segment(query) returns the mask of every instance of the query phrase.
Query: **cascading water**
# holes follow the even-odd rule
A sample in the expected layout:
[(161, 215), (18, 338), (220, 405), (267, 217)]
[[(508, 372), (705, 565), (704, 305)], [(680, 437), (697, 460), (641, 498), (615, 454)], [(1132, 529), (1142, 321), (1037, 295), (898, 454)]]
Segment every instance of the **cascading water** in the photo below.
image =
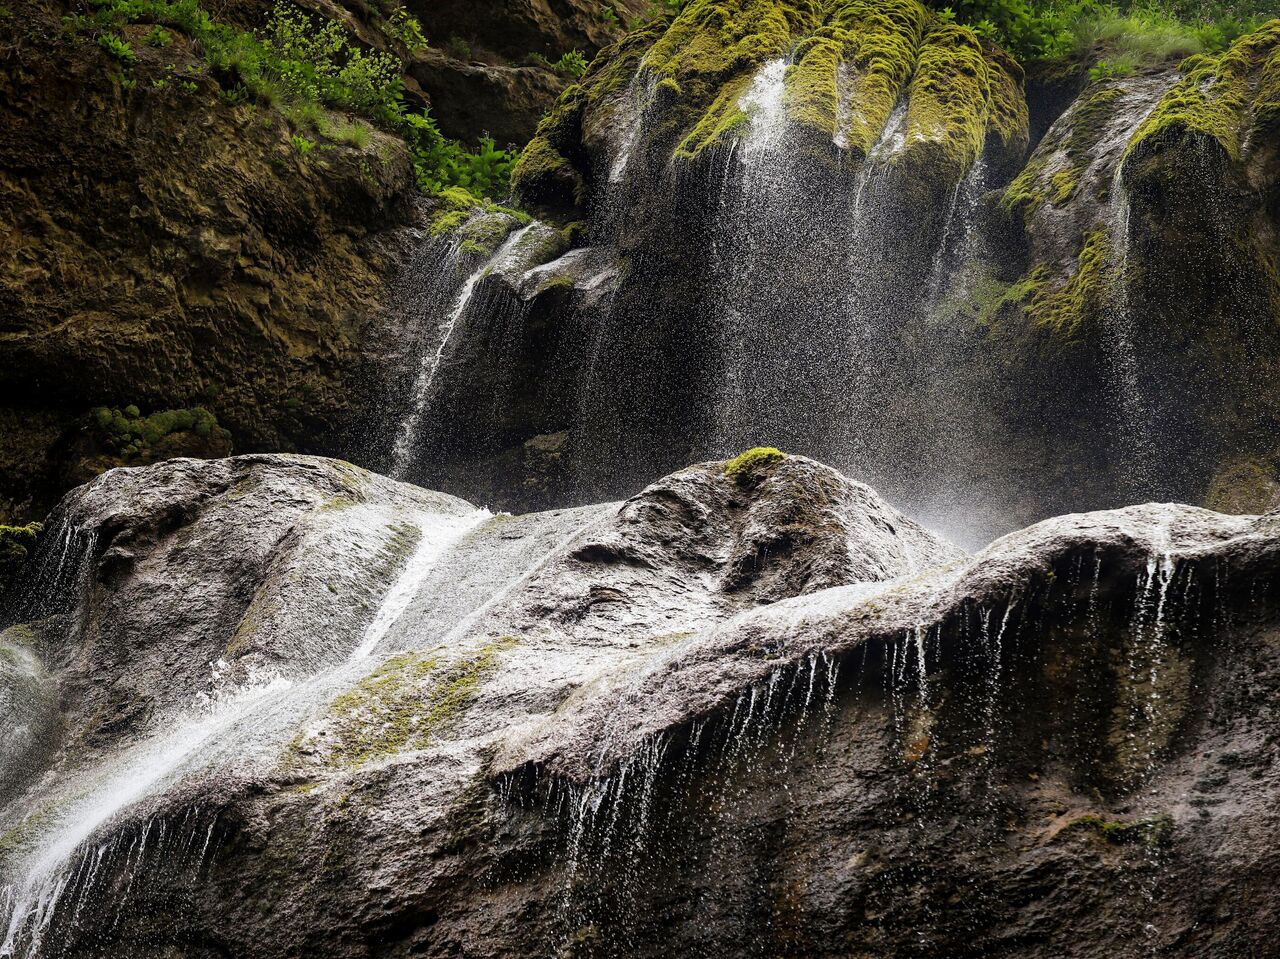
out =
[[(467, 276), (440, 326), (438, 344), (434, 350), (424, 353), (412, 387), (410, 409), (398, 428), (394, 442), (391, 476), (403, 479), (418, 449), (424, 424), (432, 403), (434, 385), (441, 366), (449, 350), (454, 333), (472, 301), (476, 286), (489, 272), (499, 268), (516, 254), (524, 237), (536, 224), (530, 224), (509, 235), (492, 255)], [(450, 247), (445, 261), (450, 264), (463, 254), (465, 226)]]
[(1124, 479), (1132, 496), (1140, 498), (1152, 492), (1156, 462), (1153, 427), (1154, 416), (1141, 382), (1139, 357), (1135, 342), (1135, 327), (1129, 280), (1130, 220), (1130, 200), (1124, 181), (1124, 162), (1117, 166), (1112, 182), (1109, 217), (1111, 246), (1113, 250), (1112, 291), (1103, 344), (1117, 411), (1117, 431), (1125, 457)]
[[(270, 670), (252, 668), (238, 673), (221, 660), (211, 665), (210, 691), (199, 693), (189, 707), (170, 717), (157, 733), (112, 759), (89, 781), (78, 781), (62, 796), (47, 798), (46, 812), (33, 814), (17, 828), (31, 831), (32, 839), (24, 844), (15, 879), (0, 887), (0, 956), (33, 959), (58, 955), (56, 938), (65, 935), (77, 922), (85, 898), (100, 894), (97, 880), (110, 881), (109, 871), (121, 868), (118, 848), (102, 836), (148, 802), (155, 802), (174, 784), (195, 774), (212, 759), (222, 739), (236, 743), (246, 734), (265, 743), (280, 714), (288, 718), (301, 701), (320, 700), (355, 681), (374, 664), (373, 653), (417, 593), (426, 577), (461, 539), (493, 516), (482, 508), (458, 515), (420, 514), (406, 519), (417, 527), (418, 541), (346, 660), (316, 674), (291, 681)], [(67, 550), (48, 550), (58, 556), (58, 582), (66, 578)], [(124, 870), (132, 878), (142, 862), (147, 832), (142, 832), (136, 863)], [(125, 854), (124, 867), (128, 867), (136, 851), (131, 847)], [(85, 552), (78, 552), (75, 565), (82, 566)]]

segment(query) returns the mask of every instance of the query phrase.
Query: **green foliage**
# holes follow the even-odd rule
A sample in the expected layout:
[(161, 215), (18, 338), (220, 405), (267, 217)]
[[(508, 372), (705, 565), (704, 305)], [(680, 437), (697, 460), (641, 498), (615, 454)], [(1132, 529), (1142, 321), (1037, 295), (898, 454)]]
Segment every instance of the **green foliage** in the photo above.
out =
[(583, 54), (577, 49), (564, 54), (552, 64), (553, 69), (562, 74), (576, 78), (580, 78), (586, 73), (589, 63)]
[(169, 46), (172, 42), (172, 37), (167, 29), (160, 25), (156, 25), (148, 32), (144, 38), (144, 42), (153, 47), (160, 48)]
[[(91, 0), (97, 8), (92, 16), (71, 18), (74, 27), (99, 33), (98, 43), (123, 62), (133, 62), (133, 50), (112, 31), (125, 23), (146, 22), (179, 30), (190, 36), (223, 89), (223, 99), (233, 103), (249, 99), (279, 109), (299, 131), (310, 130), (323, 135), (332, 130), (342, 142), (367, 142), (368, 132), (329, 120), (325, 108), (349, 111), (406, 140), (421, 190), (436, 192), (448, 186), (461, 186), (484, 196), (506, 195), (516, 155), (484, 137), (475, 151), (442, 135), (428, 110), (410, 110), (405, 101), (400, 61), (389, 53), (361, 49), (337, 22), (316, 17), (283, 0), (275, 5), (262, 30), (255, 34), (213, 20), (196, 0)], [(415, 21), (398, 7), (388, 22), (397, 38), (413, 49), (422, 34)]]
[(389, 36), (401, 42), (412, 52), (418, 52), (428, 48), (428, 42), (422, 31), (419, 21), (407, 12), (401, 4), (395, 8), (384, 27), (384, 32)]
[(608, 26), (615, 29), (621, 27), (621, 22), (614, 8), (610, 6), (603, 6), (600, 10), (600, 16), (602, 21)]
[(295, 148), (301, 155), (305, 156), (311, 152), (316, 146), (316, 142), (300, 135), (295, 135), (291, 137), (291, 142)]
[(32, 523), (25, 526), (16, 526), (0, 525), (0, 569), (7, 573), (27, 559), (34, 548), (43, 529), (41, 523)]
[(143, 417), (136, 405), (130, 405), (123, 409), (99, 407), (89, 413), (88, 426), (102, 446), (126, 459), (145, 459), (154, 447), (166, 437), (176, 433), (189, 432), (202, 439), (212, 438), (217, 433), (226, 434), (218, 425), (215, 415), (202, 407), (161, 411)]
[(1180, 58), (1191, 54), (1224, 49), (1236, 38), (1256, 28), (1268, 13), (1269, 0), (1122, 0), (1114, 4), (1100, 0), (1053, 0), (1045, 4), (1028, 0), (951, 0), (951, 5), (935, 9), (936, 17), (970, 24), (983, 39), (1001, 45), (1022, 59), (1053, 59), (1088, 56), (1101, 50), (1113, 71)]
[(98, 37), (97, 41), (99, 46), (115, 59), (126, 65), (136, 62), (137, 57), (129, 43), (117, 35), (110, 33), (105, 33)]
[(472, 56), (471, 45), (459, 36), (454, 35), (449, 37), (445, 46), (450, 55), (459, 60), (470, 60)]
[(1089, 78), (1094, 83), (1131, 76), (1135, 71), (1135, 65), (1127, 62), (1105, 59), (1098, 62), (1089, 72)]

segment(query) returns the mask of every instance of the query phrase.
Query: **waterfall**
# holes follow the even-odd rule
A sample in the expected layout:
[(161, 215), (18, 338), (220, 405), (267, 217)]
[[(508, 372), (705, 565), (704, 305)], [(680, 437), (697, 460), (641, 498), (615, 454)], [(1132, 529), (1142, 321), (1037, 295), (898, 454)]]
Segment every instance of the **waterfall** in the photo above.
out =
[[(435, 351), (424, 353), (412, 388), (410, 410), (399, 426), (393, 448), (393, 459), (390, 474), (393, 478), (403, 479), (417, 450), (424, 419), (431, 405), (433, 385), (459, 322), (466, 313), (478, 283), (491, 272), (505, 265), (519, 249), (521, 240), (536, 225), (532, 223), (508, 236), (492, 255), (468, 275), (440, 326), (440, 339)], [(462, 241), (457, 238), (449, 256), (458, 257)]]
[(1148, 495), (1155, 485), (1156, 454), (1153, 427), (1155, 418), (1140, 378), (1140, 361), (1135, 341), (1135, 328), (1129, 280), (1130, 218), (1130, 199), (1123, 180), (1124, 166), (1122, 161), (1117, 167), (1112, 181), (1109, 205), (1109, 236), (1113, 254), (1111, 303), (1105, 317), (1103, 351), (1110, 377), (1117, 415), (1117, 429), (1125, 455), (1125, 480), (1133, 497), (1140, 498)]

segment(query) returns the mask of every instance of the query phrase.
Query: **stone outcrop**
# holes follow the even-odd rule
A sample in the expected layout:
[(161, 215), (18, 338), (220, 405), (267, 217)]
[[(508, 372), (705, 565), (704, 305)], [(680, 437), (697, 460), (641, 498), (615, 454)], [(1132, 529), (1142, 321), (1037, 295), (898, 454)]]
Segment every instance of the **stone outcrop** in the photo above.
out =
[(1170, 504), (1060, 517), (1008, 536), (971, 558), (886, 505), (873, 491), (809, 460), (759, 450), (735, 462), (700, 464), (664, 478), (624, 503), (501, 517), (331, 461), (282, 455), (168, 463), (106, 474), (62, 502), (33, 578), (10, 611), (0, 707), (31, 735), (4, 741), (6, 804), (0, 814), (0, 884), (19, 956), (42, 920), (40, 955), (487, 955), (917, 955), (1016, 950), (1030, 956), (1248, 954), (1275, 936), (1276, 743), (1272, 740), (1280, 515), (1233, 517)]

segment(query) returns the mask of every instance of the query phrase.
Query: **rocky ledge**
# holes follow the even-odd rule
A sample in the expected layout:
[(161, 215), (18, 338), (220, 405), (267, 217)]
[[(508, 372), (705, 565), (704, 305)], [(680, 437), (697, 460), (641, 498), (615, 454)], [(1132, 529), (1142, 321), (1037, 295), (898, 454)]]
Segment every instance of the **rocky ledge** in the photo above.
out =
[(1263, 955), (1280, 929), (1276, 693), (1280, 683), (1276, 572), (1280, 564), (1280, 515), (1227, 516), (1188, 506), (1154, 505), (1061, 517), (1009, 535), (971, 557), (896, 511), (870, 489), (810, 460), (764, 450), (671, 474), (624, 503), (503, 516), (321, 458), (261, 455), (113, 470), (66, 496), (10, 608), (0, 647), (0, 705), (7, 733), (0, 751), (0, 953), (24, 956), (664, 956)]

